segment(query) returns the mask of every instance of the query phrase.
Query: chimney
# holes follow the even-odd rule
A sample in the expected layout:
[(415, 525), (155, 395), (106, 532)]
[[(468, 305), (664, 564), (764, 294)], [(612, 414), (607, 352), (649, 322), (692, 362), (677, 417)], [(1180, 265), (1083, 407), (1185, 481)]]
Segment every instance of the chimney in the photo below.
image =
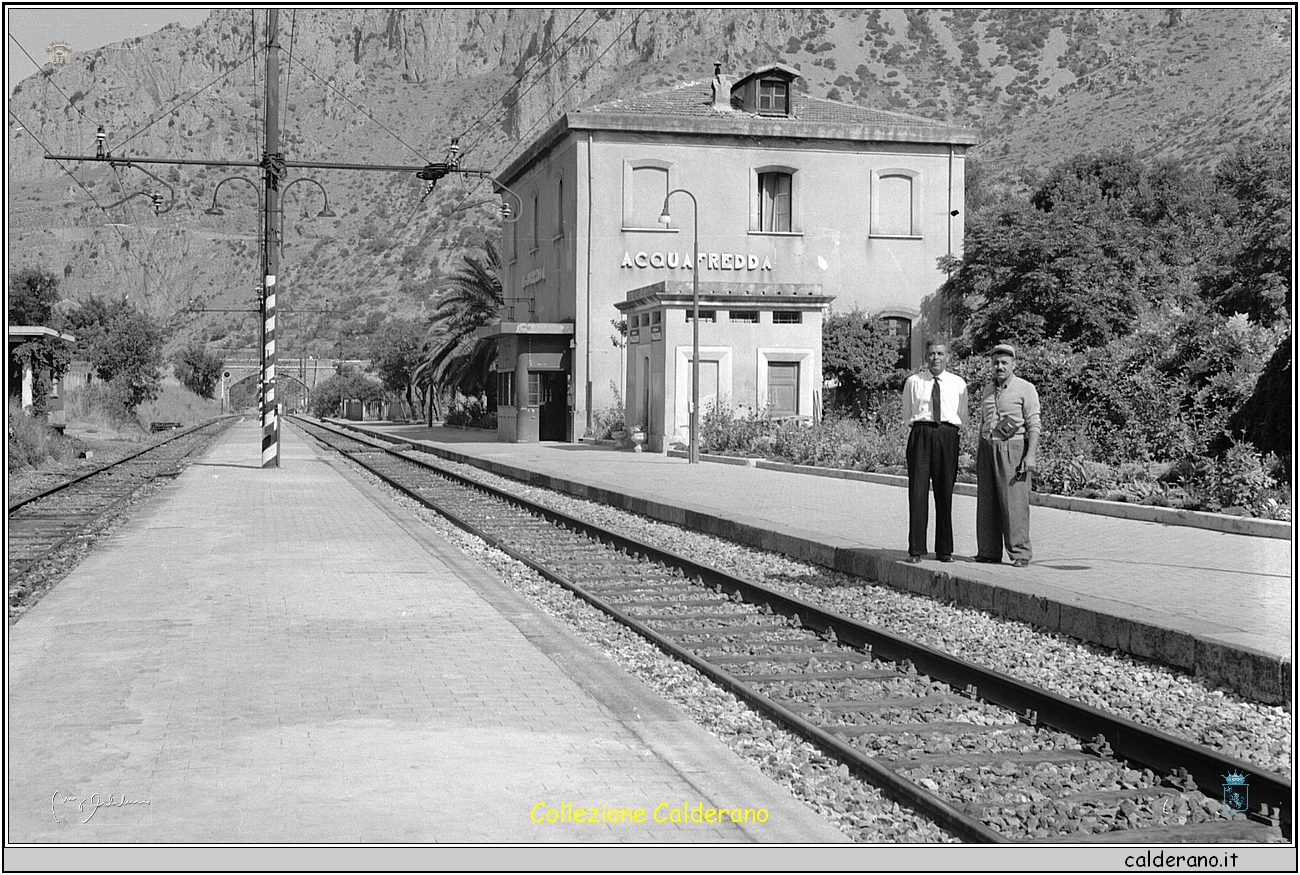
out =
[(715, 63), (715, 70), (712, 82), (713, 104), (713, 109), (721, 111), (731, 111), (731, 84), (721, 71), (721, 63)]

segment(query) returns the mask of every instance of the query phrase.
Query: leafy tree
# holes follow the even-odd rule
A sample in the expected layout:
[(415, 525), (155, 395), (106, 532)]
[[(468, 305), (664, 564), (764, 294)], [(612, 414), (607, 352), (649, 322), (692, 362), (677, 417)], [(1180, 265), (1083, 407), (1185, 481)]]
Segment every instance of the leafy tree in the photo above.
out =
[[(33, 377), (33, 392), (32, 413), (39, 418), (48, 414), (48, 399), (52, 386), (51, 380), (60, 379), (70, 363), (70, 355), (66, 344), (56, 338), (41, 336), (29, 339), (15, 345), (10, 352), (11, 363), (10, 392), (16, 395), (21, 392), (22, 372), (29, 369)], [(17, 272), (10, 280), (7, 316), (9, 325), (48, 326), (54, 319), (54, 306), (60, 301), (59, 280), (52, 272), (38, 268), (26, 268)]]
[(162, 330), (155, 320), (138, 310), (125, 300), (112, 302), (92, 296), (69, 313), (69, 322), (100, 379), (109, 383), (118, 399), (127, 410), (133, 411), (141, 404), (157, 397), (161, 381), (162, 348), (164, 339)]
[(941, 267), (954, 271), (941, 290), (942, 303), (971, 350), (980, 351), (1004, 339), (1030, 345), (1057, 339), (1079, 350), (1101, 346), (1132, 331), (1142, 313), (1158, 305), (1199, 306), (1198, 274), (1222, 239), (1221, 198), (1209, 180), (1171, 164), (1145, 165), (1129, 151), (1112, 150), (1070, 159), (1051, 171), (1028, 199), (1011, 198), (974, 216), (968, 224), (963, 259), (942, 260)]
[(463, 267), (450, 277), (451, 287), (438, 296), (428, 336), (430, 352), (419, 367), (416, 379), (421, 384), (473, 396), (492, 391), (491, 368), (495, 362), (496, 350), (494, 341), (474, 337), (477, 329), (490, 324), (500, 318), (504, 300), (499, 274), (500, 260), (496, 247), (489, 241), (484, 243), (485, 257), (465, 256)]
[(312, 414), (318, 417), (340, 415), (343, 401), (354, 399), (370, 402), (382, 400), (384, 396), (383, 387), (376, 381), (351, 368), (340, 367), (340, 372), (319, 383), (312, 389), (311, 400)]
[(841, 388), (840, 397), (859, 412), (863, 394), (879, 392), (900, 383), (899, 348), (883, 319), (869, 317), (857, 307), (846, 313), (829, 313), (823, 323), (822, 338), (823, 373), (837, 380)]
[(414, 373), (427, 354), (424, 332), (419, 323), (406, 319), (394, 319), (373, 339), (369, 355), (373, 369), (378, 375), (385, 389), (402, 394), (410, 408), (414, 410)]
[(9, 325), (49, 326), (54, 313), (54, 307), (60, 300), (59, 280), (51, 271), (29, 267), (18, 271), (10, 280), (7, 314)]
[(172, 359), (174, 372), (178, 380), (188, 389), (203, 398), (214, 398), (224, 364), (223, 359), (207, 351), (205, 343), (196, 341), (175, 353)]
[(1226, 451), (1230, 443), (1226, 435), (1239, 435), (1252, 444), (1262, 453), (1273, 453), (1285, 460), (1287, 473), (1290, 477), (1292, 449), (1291, 433), (1294, 422), (1294, 376), (1292, 368), (1292, 338), (1289, 334), (1278, 346), (1260, 376), (1250, 396), (1228, 420), (1223, 436), (1217, 437), (1211, 449), (1219, 453)]
[(1222, 313), (1244, 312), (1257, 322), (1271, 324), (1289, 317), (1292, 297), (1291, 278), (1292, 256), (1292, 156), (1290, 144), (1278, 139), (1242, 147), (1219, 166), (1215, 177), (1221, 189), (1233, 198), (1235, 207), (1229, 218), (1230, 243), (1219, 267), (1206, 279), (1207, 293)]

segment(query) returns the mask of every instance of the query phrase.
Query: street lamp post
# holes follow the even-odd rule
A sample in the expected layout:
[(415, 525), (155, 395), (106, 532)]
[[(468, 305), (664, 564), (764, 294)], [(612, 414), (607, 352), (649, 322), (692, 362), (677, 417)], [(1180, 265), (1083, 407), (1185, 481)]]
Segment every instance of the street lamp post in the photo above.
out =
[(693, 230), (694, 234), (692, 260), (693, 299), (692, 314), (693, 335), (692, 340), (692, 394), (689, 415), (689, 427), (688, 464), (699, 464), (699, 390), (700, 386), (699, 339), (699, 303), (698, 204), (695, 197), (691, 192), (681, 188), (670, 191), (666, 196), (659, 221), (667, 227), (671, 220), (668, 208), (669, 200), (673, 194), (681, 193), (687, 195), (693, 202)]

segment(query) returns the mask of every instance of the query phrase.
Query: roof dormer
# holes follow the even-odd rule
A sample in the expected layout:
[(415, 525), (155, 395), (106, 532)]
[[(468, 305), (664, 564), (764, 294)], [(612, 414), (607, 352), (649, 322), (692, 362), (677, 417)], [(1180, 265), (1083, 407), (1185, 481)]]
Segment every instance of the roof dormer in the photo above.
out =
[(738, 109), (765, 116), (793, 117), (792, 104), (793, 81), (801, 75), (797, 69), (779, 63), (775, 63), (761, 67), (742, 78), (731, 89), (732, 105)]

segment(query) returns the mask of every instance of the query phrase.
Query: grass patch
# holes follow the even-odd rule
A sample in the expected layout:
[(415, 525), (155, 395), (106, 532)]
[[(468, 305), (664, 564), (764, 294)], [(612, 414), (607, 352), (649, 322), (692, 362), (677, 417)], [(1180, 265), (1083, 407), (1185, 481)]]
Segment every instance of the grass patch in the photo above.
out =
[(17, 402), (10, 400), (8, 404), (7, 440), (7, 471), (12, 472), (36, 468), (53, 461), (60, 462), (73, 458), (76, 452), (75, 446), (46, 423), (29, 416)]

